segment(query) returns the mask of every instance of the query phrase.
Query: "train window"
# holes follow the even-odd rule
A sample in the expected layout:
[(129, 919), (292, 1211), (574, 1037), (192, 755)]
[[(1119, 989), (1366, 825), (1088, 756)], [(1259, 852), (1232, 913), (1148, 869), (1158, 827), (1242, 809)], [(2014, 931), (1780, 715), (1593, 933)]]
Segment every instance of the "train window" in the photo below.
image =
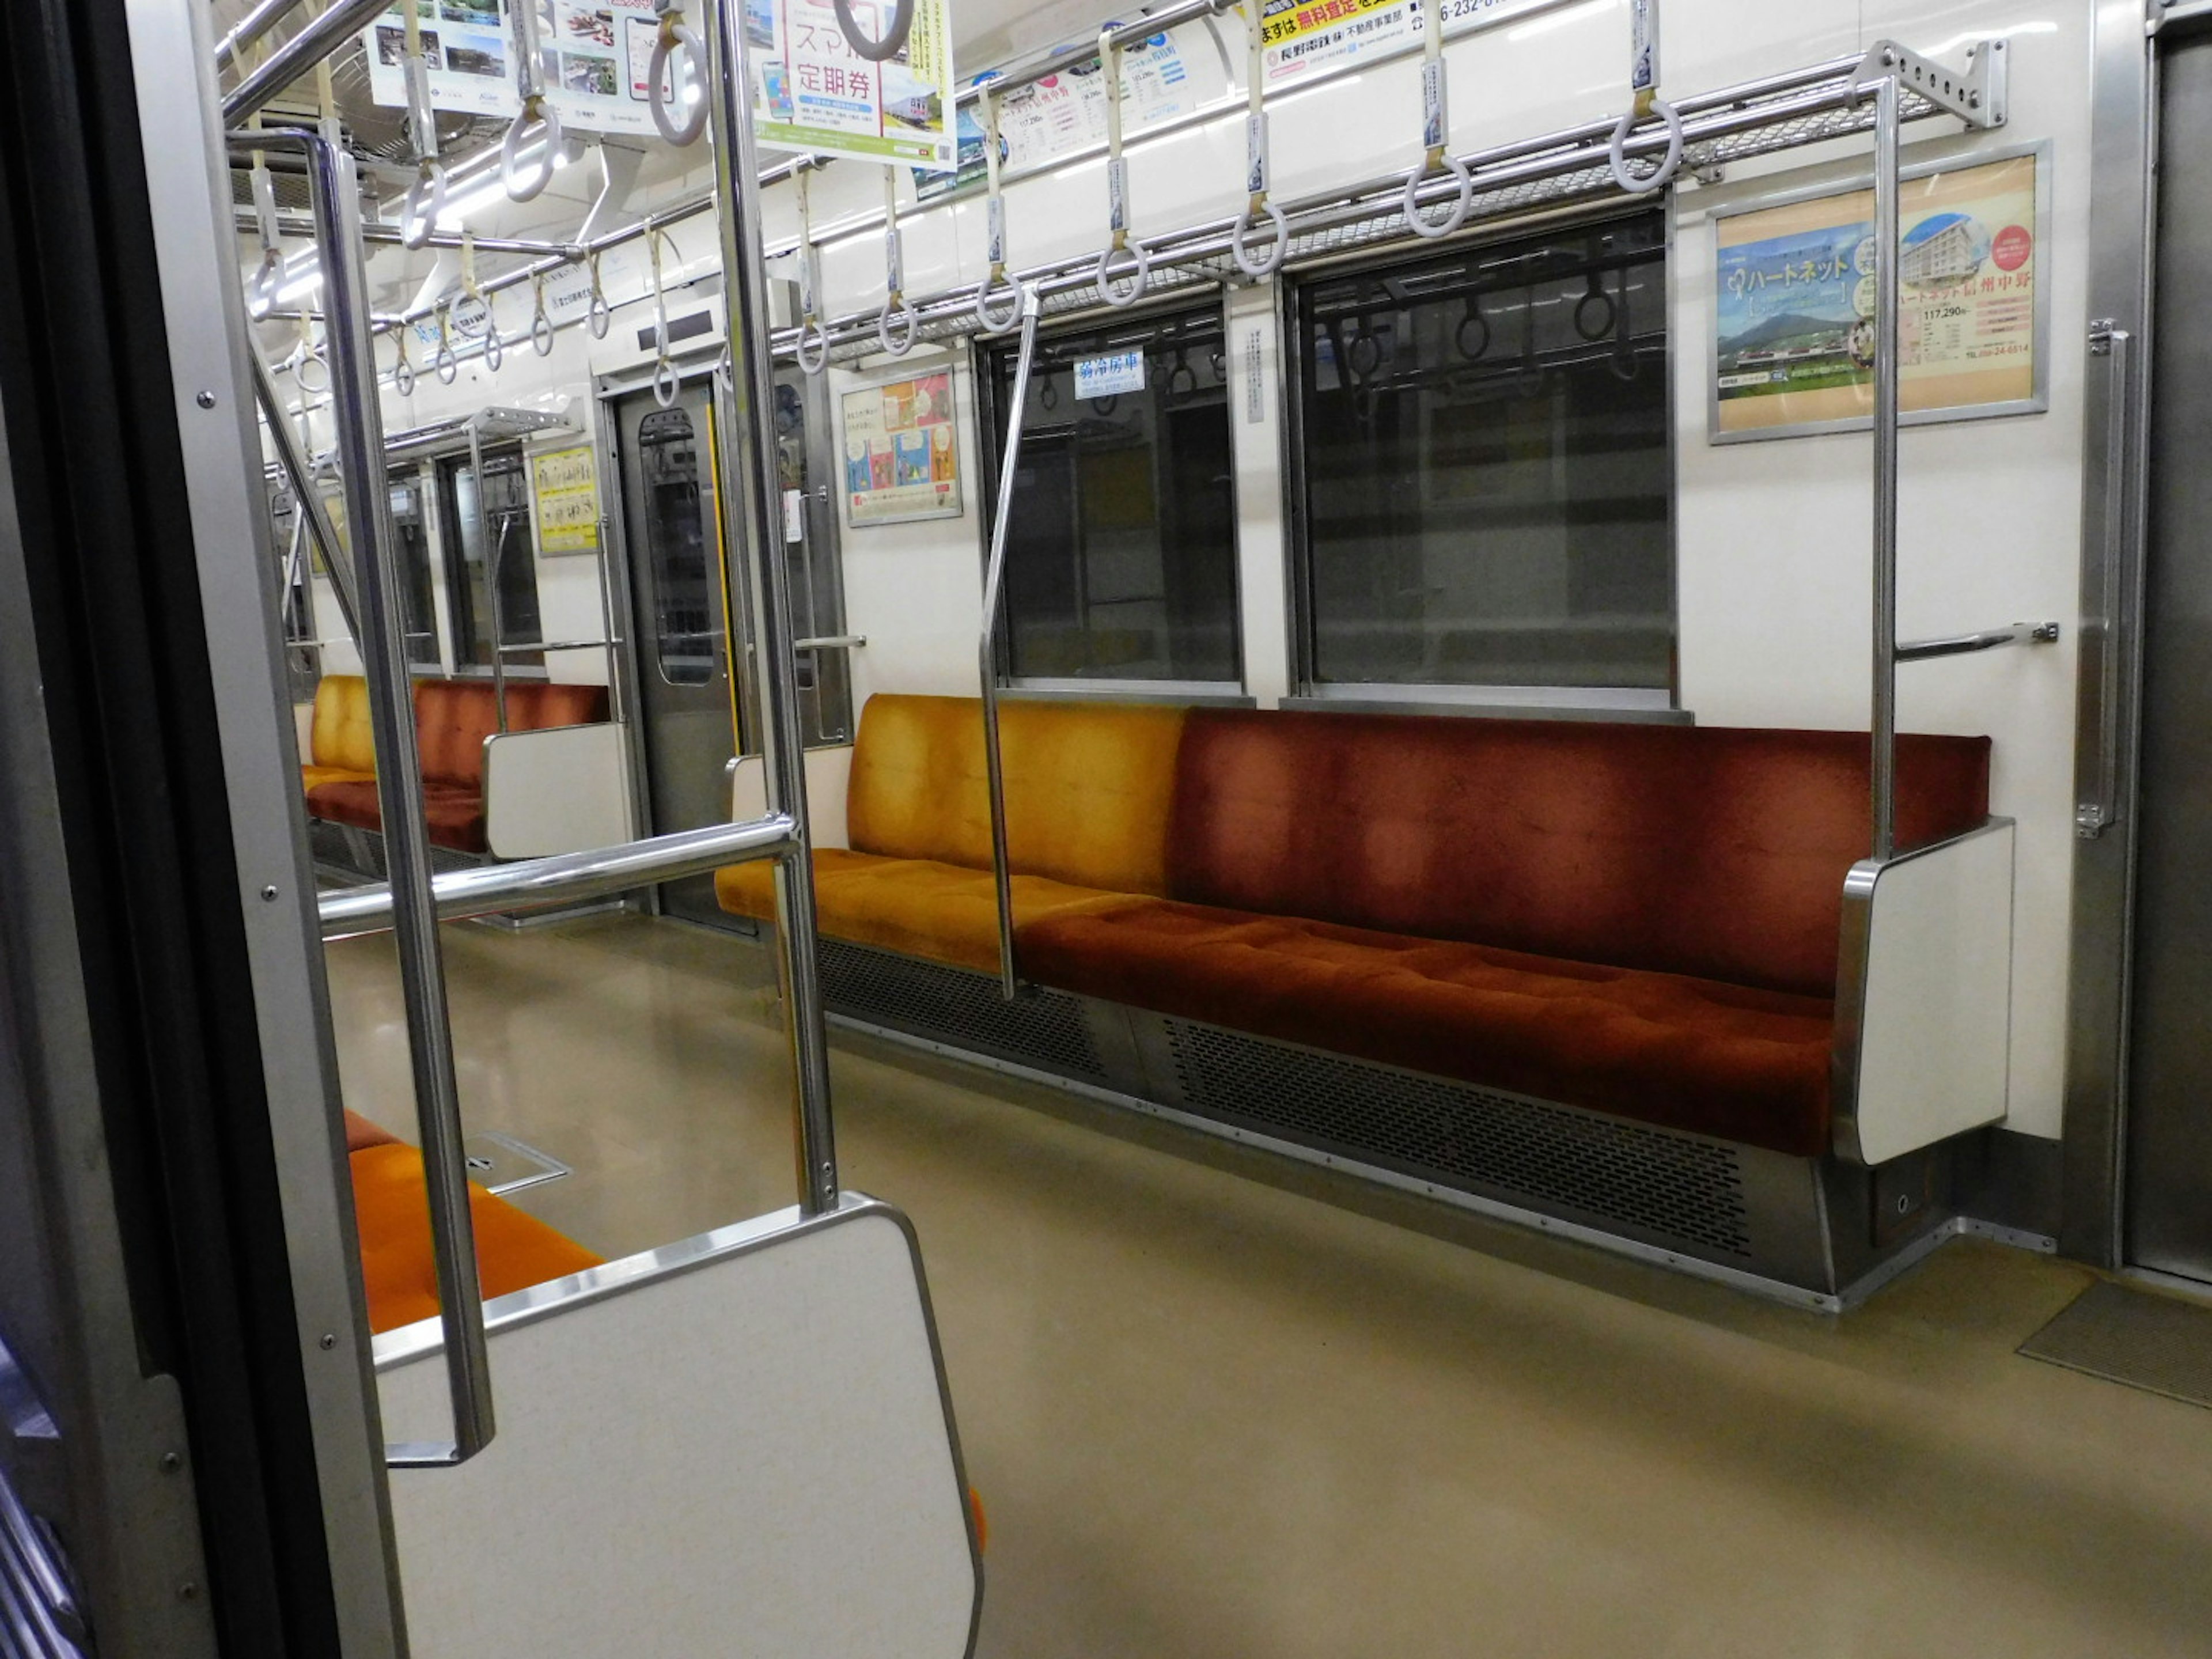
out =
[[(1040, 339), (1024, 416), (1018, 485), (1007, 549), (1004, 672), (1028, 684), (1139, 680), (1216, 686), (1241, 681), (1235, 546), (1235, 506), (1223, 320), (1217, 306)], [(999, 343), (987, 356), (982, 477), (994, 483), (1018, 355), (1012, 343)], [(1087, 382), (1119, 388), (1079, 398), (1079, 368)]]
[[(836, 513), (826, 493), (811, 489), (811, 479), (835, 474), (835, 458), (824, 448), (831, 428), (827, 393), (818, 377), (808, 375), (793, 366), (781, 366), (775, 380), (775, 416), (779, 460), (779, 486), (785, 494), (788, 596), (796, 639), (836, 639), (846, 632)], [(798, 653), (798, 682), (805, 742), (811, 746), (848, 743), (853, 733), (849, 651), (844, 647), (817, 647)]]
[(1662, 214), (1653, 213), (1303, 283), (1292, 298), (1297, 374), (1293, 422), (1300, 499), (1295, 501), (1302, 679), (1310, 693), (1351, 686), (1502, 687), (1613, 689), (1654, 698), (1672, 694), (1674, 653), (1671, 432)]
[[(489, 671), (497, 649), (507, 670), (544, 667), (544, 653), (525, 648), (542, 640), (527, 468), (520, 445), (483, 451), (485, 486), (480, 514), (474, 471), (466, 456), (448, 459), (440, 468), (447, 577), (457, 672)], [(485, 546), (485, 531), (489, 531), (489, 559)]]
[(690, 411), (678, 406), (649, 412), (639, 423), (638, 441), (644, 505), (644, 532), (653, 612), (653, 660), (662, 681), (672, 686), (704, 686), (714, 679), (722, 602), (714, 589), (701, 507), (702, 481), (706, 461)]

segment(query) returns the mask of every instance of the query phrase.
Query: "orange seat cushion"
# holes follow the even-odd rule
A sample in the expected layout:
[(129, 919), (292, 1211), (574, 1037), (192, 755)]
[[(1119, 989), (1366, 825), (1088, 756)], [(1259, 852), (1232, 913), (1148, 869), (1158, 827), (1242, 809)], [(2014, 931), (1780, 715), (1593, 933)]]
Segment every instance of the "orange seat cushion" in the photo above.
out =
[(373, 777), (375, 770), (374, 748), (366, 679), (359, 675), (326, 675), (319, 682), (313, 708), (310, 758), (314, 767)]
[[(353, 1153), (349, 1158), (371, 1330), (379, 1334), (436, 1316), (441, 1308), (432, 1252), (425, 1183), (419, 1154), (410, 1146), (387, 1143)], [(482, 1295), (487, 1300), (602, 1265), (604, 1259), (471, 1182), (471, 1197)]]
[[(818, 931), (827, 936), (995, 975), (999, 969), (999, 939), (994, 873), (931, 860), (890, 858), (824, 848), (815, 852), (815, 882)], [(1018, 873), (1012, 882), (1015, 925), (1121, 902), (1127, 896)], [(764, 921), (774, 921), (773, 866), (764, 861), (726, 867), (716, 874), (717, 896), (725, 910)]]
[(366, 782), (374, 785), (376, 775), (372, 771), (358, 771), (348, 768), (305, 764), (301, 769), (303, 791), (310, 791), (325, 783)]
[(343, 1112), (347, 1150), (349, 1154), (374, 1146), (397, 1144), (398, 1138), (348, 1108)]
[(1827, 1000), (1673, 975), (1551, 959), (1511, 951), (1170, 902), (1136, 900), (1039, 919), (1019, 932), (1023, 969), (1045, 984), (1160, 1012), (1476, 1084), (1809, 1158), (1827, 1149), (1832, 1005)]
[[(479, 788), (426, 781), (423, 788), (424, 812), (432, 844), (465, 852), (481, 853), (487, 851), (484, 805)], [(307, 811), (313, 816), (331, 822), (381, 830), (380, 804), (375, 781), (330, 781), (307, 791)]]

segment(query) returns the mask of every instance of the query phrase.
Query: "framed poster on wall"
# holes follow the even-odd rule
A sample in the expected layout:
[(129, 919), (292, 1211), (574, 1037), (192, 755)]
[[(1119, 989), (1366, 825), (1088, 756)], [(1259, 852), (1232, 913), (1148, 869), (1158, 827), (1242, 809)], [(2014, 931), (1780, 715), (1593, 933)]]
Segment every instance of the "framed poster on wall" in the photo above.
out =
[(951, 371), (949, 367), (935, 372), (846, 392), (841, 399), (847, 521), (854, 528), (961, 515), (963, 509)]
[(599, 495), (596, 458), (592, 447), (586, 445), (539, 452), (532, 459), (538, 547), (541, 557), (594, 553), (599, 550)]
[[(1717, 444), (1869, 428), (1872, 410), (1873, 193), (1871, 188), (1787, 191), (1717, 214), (1709, 438)], [(2049, 288), (2041, 270), (2041, 240), (2049, 222), (2050, 146), (1905, 167), (1900, 209), (1900, 419), (1911, 425), (2047, 410)]]

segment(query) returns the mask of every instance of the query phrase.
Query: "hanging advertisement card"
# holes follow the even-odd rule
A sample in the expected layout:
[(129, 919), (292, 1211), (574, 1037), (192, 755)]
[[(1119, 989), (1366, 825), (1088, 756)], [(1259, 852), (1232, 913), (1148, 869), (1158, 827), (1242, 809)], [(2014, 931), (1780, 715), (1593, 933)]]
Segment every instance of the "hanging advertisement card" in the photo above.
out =
[[(564, 126), (580, 131), (642, 133), (652, 131), (645, 77), (658, 29), (653, 0), (536, 0), (543, 84)], [(520, 108), (517, 66), (513, 60), (514, 0), (422, 0), (418, 14), (433, 108), (477, 115), (512, 117)], [(382, 106), (405, 107), (404, 14), (394, 7), (362, 32), (374, 100)]]
[(963, 512), (951, 375), (949, 370), (848, 392), (842, 397), (847, 522), (854, 527), (959, 515)]
[[(1263, 0), (1264, 76), (1269, 88), (1304, 79), (1321, 69), (1418, 39), (1425, 25), (1422, 0)], [(1479, 20), (1492, 21), (1487, 15), (1505, 10), (1513, 15), (1548, 8), (1528, 4), (1527, 0), (1443, 0), (1443, 25), (1447, 36)]]
[[(1790, 194), (1717, 216), (1710, 439), (1717, 443), (1867, 428), (1871, 423), (1875, 253), (1872, 190)], [(2046, 354), (2049, 295), (2039, 270), (2040, 240), (2048, 223), (2048, 148), (2039, 146), (1987, 159), (1904, 168), (1900, 218), (1900, 418), (1913, 424), (2047, 410)]]
[[(1035, 165), (1106, 140), (1106, 86), (1101, 66), (1095, 61), (1020, 87), (1003, 94), (1000, 112), (1003, 168), (1010, 171)], [(1121, 52), (1122, 114), (1128, 133), (1188, 112), (1197, 107), (1184, 51), (1175, 36), (1176, 32), (1155, 34)], [(961, 106), (959, 115), (960, 166), (957, 174), (915, 175), (920, 200), (930, 200), (981, 182), (985, 179), (984, 133), (978, 106), (972, 102)]]
[[(908, 41), (893, 58), (878, 64), (859, 56), (847, 41), (830, 0), (744, 0), (757, 136), (763, 145), (945, 171), (955, 166), (953, 78), (949, 10), (944, 0), (915, 0)], [(892, 9), (887, 0), (851, 0), (851, 9), (865, 33), (878, 35)]]
[(541, 556), (595, 553), (599, 549), (599, 491), (595, 454), (591, 446), (578, 446), (539, 453), (532, 459), (538, 547)]

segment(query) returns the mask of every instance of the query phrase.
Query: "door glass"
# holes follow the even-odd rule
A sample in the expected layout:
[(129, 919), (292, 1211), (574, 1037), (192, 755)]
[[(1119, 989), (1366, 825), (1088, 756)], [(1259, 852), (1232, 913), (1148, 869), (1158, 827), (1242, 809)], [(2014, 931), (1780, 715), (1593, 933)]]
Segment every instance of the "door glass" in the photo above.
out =
[(701, 486), (702, 466), (692, 416), (678, 407), (654, 411), (641, 420), (638, 438), (650, 596), (654, 664), (662, 680), (671, 686), (704, 686), (714, 679), (720, 609), (708, 554)]
[[(810, 378), (794, 368), (784, 368), (776, 376), (775, 410), (787, 566), (787, 589), (793, 639), (834, 638), (846, 632), (835, 517), (810, 491), (808, 464), (811, 438), (808, 428)], [(846, 647), (823, 647), (798, 650), (795, 659), (804, 743), (810, 747), (848, 742), (851, 737), (850, 665)]]
[[(486, 483), (481, 516), (473, 471), (466, 459), (447, 463), (445, 501), (448, 549), (459, 547), (461, 557), (447, 561), (447, 574), (457, 664), (489, 669), (495, 648), (503, 643), (505, 666), (544, 665), (543, 653), (514, 648), (542, 641), (526, 468), (519, 446), (483, 454)], [(496, 569), (498, 585), (496, 616), (492, 601), (483, 532), (490, 532), (490, 569)]]
[(435, 670), (441, 663), (436, 638), (428, 529), (423, 503), (423, 486), (418, 476), (393, 483), (390, 494), (391, 515), (401, 568), (407, 656), (410, 664)]

